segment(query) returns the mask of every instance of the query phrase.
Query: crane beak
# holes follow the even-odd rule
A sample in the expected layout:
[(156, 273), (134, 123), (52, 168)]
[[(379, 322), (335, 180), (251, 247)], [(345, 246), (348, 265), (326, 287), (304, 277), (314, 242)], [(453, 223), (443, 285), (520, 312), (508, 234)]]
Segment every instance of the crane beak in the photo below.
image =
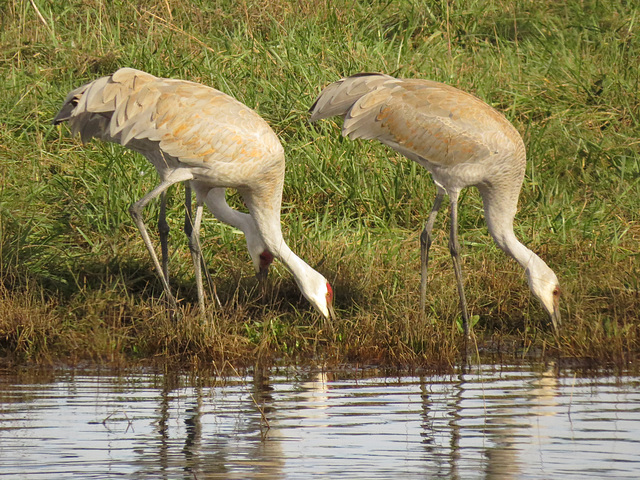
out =
[(554, 328), (556, 335), (560, 334), (561, 318), (559, 306), (557, 303), (556, 305), (554, 305), (553, 311), (549, 312), (550, 316), (550, 319)]
[(334, 332), (333, 327), (334, 329), (334, 324), (337, 318), (335, 311), (331, 302), (327, 303), (327, 315), (323, 315), (323, 329), (331, 334)]
[(257, 279), (258, 283), (258, 288), (262, 296), (265, 297), (267, 293), (267, 288), (268, 284), (267, 279), (269, 266), (264, 267), (261, 265), (259, 270), (255, 275)]
[(260, 266), (260, 270), (256, 273), (256, 277), (259, 283), (261, 284), (266, 281), (268, 274), (269, 267), (267, 265), (266, 267)]
[(334, 309), (332, 304), (330, 302), (328, 305), (328, 321), (333, 322), (337, 320), (337, 317)]

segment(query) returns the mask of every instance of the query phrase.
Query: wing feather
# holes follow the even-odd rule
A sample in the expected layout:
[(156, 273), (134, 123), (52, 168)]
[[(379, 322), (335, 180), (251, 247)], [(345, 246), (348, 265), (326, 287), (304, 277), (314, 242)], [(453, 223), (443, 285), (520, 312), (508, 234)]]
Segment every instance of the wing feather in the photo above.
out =
[(361, 74), (345, 78), (331, 84), (324, 89), (310, 109), (311, 114), (310, 118), (310, 122), (339, 115), (344, 116), (361, 97), (367, 94), (380, 85), (390, 82), (397, 82), (396, 78), (383, 74)]
[(109, 77), (103, 77), (71, 92), (56, 118), (57, 123), (68, 120), (74, 133), (80, 133), (84, 142), (94, 136), (130, 146), (140, 152), (162, 150), (166, 154), (188, 164), (200, 165), (204, 162), (228, 162), (248, 161), (250, 157), (281, 154), (282, 147), (275, 134), (265, 121), (251, 109), (227, 95), (212, 88), (192, 82), (159, 78), (134, 69), (127, 68), (119, 70)]
[(522, 140), (515, 128), (498, 112), (474, 96), (445, 84), (422, 79), (400, 79), (380, 74), (361, 74), (335, 81), (323, 90), (310, 110), (312, 121), (337, 115), (344, 116), (342, 133), (350, 138), (375, 139), (393, 148), (412, 159), (447, 166), (470, 162), (476, 162), (500, 150), (522, 148)]
[(347, 113), (343, 127), (343, 134), (349, 138), (376, 139), (410, 156), (424, 159), (431, 163), (446, 166), (475, 162), (492, 154), (500, 146), (508, 145), (514, 140), (504, 135), (506, 124), (515, 131), (504, 117), (475, 97), (443, 84), (422, 80), (404, 80), (399, 83), (382, 85), (360, 98)]

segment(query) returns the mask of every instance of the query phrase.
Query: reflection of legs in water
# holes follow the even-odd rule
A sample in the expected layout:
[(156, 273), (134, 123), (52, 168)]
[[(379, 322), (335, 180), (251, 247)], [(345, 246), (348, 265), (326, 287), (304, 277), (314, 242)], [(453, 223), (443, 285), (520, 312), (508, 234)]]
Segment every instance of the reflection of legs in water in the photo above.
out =
[(185, 443), (183, 451), (185, 456), (185, 471), (189, 472), (196, 475), (202, 471), (200, 467), (202, 430), (202, 420), (201, 422), (203, 403), (202, 396), (202, 387), (198, 386), (194, 388), (195, 398), (191, 399), (191, 404), (185, 411), (186, 416), (184, 421), (186, 430), (186, 434)]

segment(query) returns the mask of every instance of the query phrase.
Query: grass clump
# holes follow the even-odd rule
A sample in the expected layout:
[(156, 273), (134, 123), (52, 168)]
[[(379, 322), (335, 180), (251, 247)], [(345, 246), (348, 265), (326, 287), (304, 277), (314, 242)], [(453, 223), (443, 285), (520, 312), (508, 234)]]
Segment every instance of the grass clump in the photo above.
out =
[[(620, 363), (635, 359), (639, 351), (640, 264), (639, 41), (637, 25), (640, 9), (631, 2), (518, 2), (490, 1), (434, 2), (245, 0), (234, 2), (105, 2), (93, 0), (19, 2), (8, 0), (0, 5), (0, 295), (0, 353), (13, 360), (122, 361), (165, 357), (180, 362), (250, 363), (256, 359), (299, 361), (313, 357), (333, 362), (416, 364), (453, 362), (459, 352), (458, 299), (448, 251), (446, 214), (439, 217), (431, 267), (427, 320), (418, 313), (418, 238), (436, 190), (425, 170), (376, 143), (341, 139), (335, 120), (311, 126), (306, 112), (323, 86), (346, 75), (368, 70), (442, 81), (473, 93), (505, 113), (524, 137), (528, 153), (527, 173), (516, 219), (516, 234), (557, 272), (563, 287), (564, 332), (558, 339), (552, 335), (540, 307), (530, 297), (522, 270), (494, 246), (486, 231), (478, 192), (469, 189), (462, 195), (459, 219), (467, 294), (481, 352), (507, 356), (541, 353)], [(143, 158), (118, 146), (93, 142), (86, 146), (50, 123), (68, 90), (124, 66), (137, 67), (159, 76), (182, 78), (214, 86), (257, 110), (272, 126), (284, 144), (288, 160), (282, 220), (291, 248), (333, 282), (340, 319), (330, 330), (312, 312), (281, 265), (274, 264), (266, 293), (257, 290), (242, 235), (207, 218), (203, 227), (203, 250), (224, 306), (200, 319), (192, 307), (195, 295), (189, 253), (181, 228), (183, 213), (181, 189), (169, 191), (173, 286), (183, 300), (180, 322), (172, 322), (163, 306), (162, 290), (126, 208), (156, 184), (155, 171)], [(146, 209), (149, 224), (157, 217), (157, 204)]]

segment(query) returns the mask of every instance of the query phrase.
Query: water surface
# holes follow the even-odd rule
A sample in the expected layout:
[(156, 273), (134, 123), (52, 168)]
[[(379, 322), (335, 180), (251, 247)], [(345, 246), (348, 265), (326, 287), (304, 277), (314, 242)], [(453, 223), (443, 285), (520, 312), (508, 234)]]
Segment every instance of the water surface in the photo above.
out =
[(640, 377), (630, 376), (585, 376), (575, 372), (539, 365), (500, 366), (482, 365), (463, 374), (416, 377), (381, 377), (370, 371), (273, 371), (268, 377), (195, 378), (185, 374), (151, 373), (140, 370), (121, 375), (61, 371), (35, 376), (0, 370), (0, 476), (25, 479), (80, 478), (291, 479), (324, 478), (372, 479), (381, 478), (501, 478), (640, 478)]

